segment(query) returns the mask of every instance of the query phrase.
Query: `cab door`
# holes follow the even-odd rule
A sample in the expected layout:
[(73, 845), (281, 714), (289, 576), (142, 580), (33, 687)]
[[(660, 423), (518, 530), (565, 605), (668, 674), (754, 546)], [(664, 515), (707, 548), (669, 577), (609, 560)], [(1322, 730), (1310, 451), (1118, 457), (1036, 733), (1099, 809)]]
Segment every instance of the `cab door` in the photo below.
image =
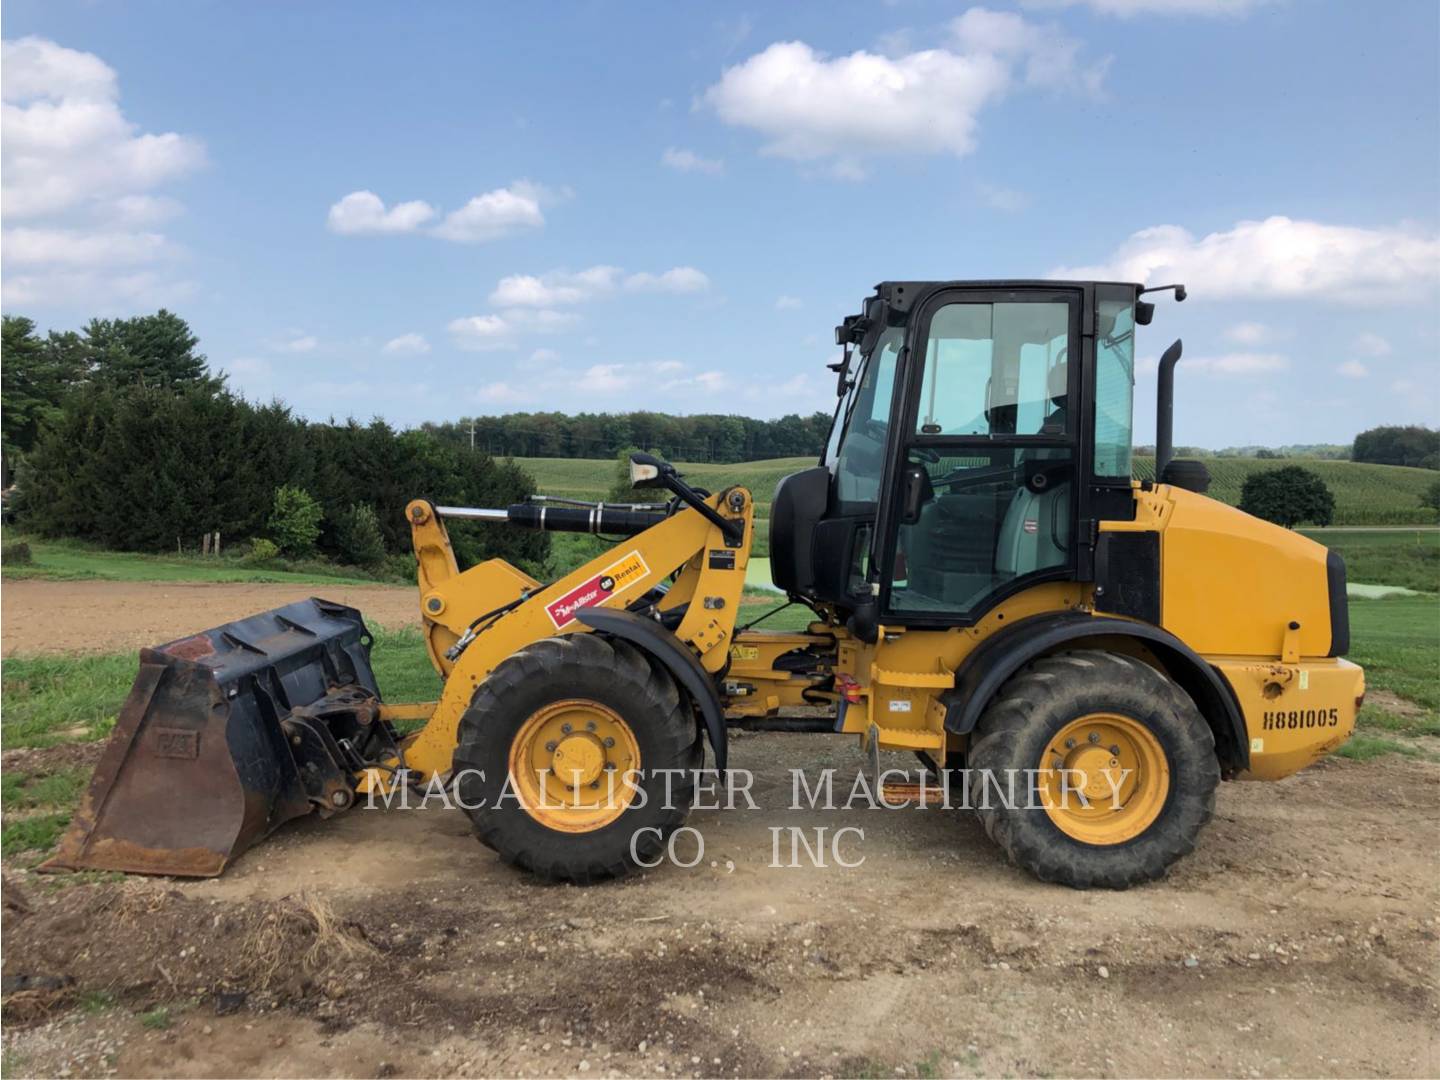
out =
[(1081, 426), (1082, 316), (1087, 299), (1083, 288), (1040, 287), (1009, 289), (941, 289), (921, 303), (909, 329), (889, 478), (893, 479), (881, 513), (878, 563), (882, 623), (962, 625), (974, 622), (1003, 598), (1040, 581), (1076, 577), (1079, 476), (1083, 475)]

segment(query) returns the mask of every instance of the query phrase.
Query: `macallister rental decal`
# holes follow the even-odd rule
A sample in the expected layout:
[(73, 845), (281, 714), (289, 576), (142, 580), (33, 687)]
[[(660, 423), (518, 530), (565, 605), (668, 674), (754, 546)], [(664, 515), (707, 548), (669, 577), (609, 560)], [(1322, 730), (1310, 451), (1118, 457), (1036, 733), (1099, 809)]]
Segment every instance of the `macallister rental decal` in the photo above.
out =
[(575, 620), (576, 611), (599, 604), (648, 575), (648, 566), (637, 550), (623, 556), (596, 575), (546, 606), (546, 611), (557, 631)]

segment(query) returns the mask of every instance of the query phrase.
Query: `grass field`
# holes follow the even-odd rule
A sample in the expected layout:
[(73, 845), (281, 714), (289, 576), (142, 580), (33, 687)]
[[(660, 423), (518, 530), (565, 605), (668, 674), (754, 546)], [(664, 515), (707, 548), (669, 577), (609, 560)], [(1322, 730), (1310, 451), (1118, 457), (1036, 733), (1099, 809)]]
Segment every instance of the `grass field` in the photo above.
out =
[(5, 580), (42, 579), (65, 580), (91, 579), (142, 582), (220, 582), (300, 584), (374, 584), (377, 580), (343, 568), (317, 563), (302, 570), (281, 570), (245, 566), (239, 558), (204, 558), (194, 555), (155, 555), (107, 551), (73, 541), (52, 541), (6, 534), (7, 545), (23, 540), (29, 547), (33, 560), (30, 564), (16, 565), (7, 563), (0, 569)]
[[(1245, 478), (1254, 473), (1295, 463), (1320, 474), (1336, 497), (1335, 525), (1435, 524), (1437, 514), (1420, 506), (1420, 496), (1440, 475), (1433, 470), (1348, 462), (1295, 459), (1206, 458), (1212, 481), (1209, 495), (1231, 505), (1237, 505)], [(609, 459), (516, 458), (516, 462), (533, 476), (541, 493), (588, 499), (602, 498), (614, 483), (616, 463)], [(766, 516), (776, 483), (786, 475), (816, 463), (811, 457), (763, 460), (730, 464), (676, 463), (691, 482), (712, 489), (736, 482), (750, 488), (762, 516)], [(1138, 479), (1153, 479), (1154, 458), (1136, 457), (1135, 474)]]
[(1428, 528), (1411, 530), (1304, 529), (1300, 531), (1339, 553), (1346, 562), (1347, 581), (1397, 586), (1432, 593), (1440, 593), (1440, 530)]
[[(1336, 503), (1333, 525), (1380, 525), (1435, 524), (1436, 512), (1420, 507), (1423, 492), (1440, 477), (1434, 470), (1362, 463), (1299, 459), (1206, 458), (1204, 462), (1211, 476), (1210, 496), (1231, 505), (1238, 505), (1244, 480), (1250, 475), (1288, 465), (1302, 466), (1320, 476), (1334, 495)], [(1137, 479), (1154, 479), (1154, 457), (1135, 457), (1134, 473)]]

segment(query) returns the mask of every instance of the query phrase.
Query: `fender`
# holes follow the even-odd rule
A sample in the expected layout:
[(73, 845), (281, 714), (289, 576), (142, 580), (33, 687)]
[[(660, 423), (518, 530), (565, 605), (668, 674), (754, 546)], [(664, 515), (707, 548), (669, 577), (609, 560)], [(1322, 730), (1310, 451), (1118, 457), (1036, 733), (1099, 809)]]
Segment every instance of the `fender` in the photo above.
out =
[(665, 667), (699, 707), (713, 753), (717, 771), (723, 774), (727, 767), (728, 741), (723, 712), (714, 683), (693, 653), (659, 622), (628, 611), (589, 606), (576, 614), (577, 620), (592, 629), (626, 641), (645, 652)]
[(965, 659), (955, 673), (955, 687), (939, 696), (946, 709), (944, 729), (957, 735), (971, 733), (987, 705), (1006, 680), (1032, 660), (1063, 645), (1085, 639), (1122, 637), (1138, 641), (1157, 657), (1169, 677), (1188, 693), (1215, 734), (1217, 754), (1225, 767), (1238, 771), (1249, 767), (1249, 742), (1246, 724), (1233, 693), (1221, 674), (1173, 634), (1150, 624), (1070, 611), (1036, 616), (1017, 622), (992, 636)]

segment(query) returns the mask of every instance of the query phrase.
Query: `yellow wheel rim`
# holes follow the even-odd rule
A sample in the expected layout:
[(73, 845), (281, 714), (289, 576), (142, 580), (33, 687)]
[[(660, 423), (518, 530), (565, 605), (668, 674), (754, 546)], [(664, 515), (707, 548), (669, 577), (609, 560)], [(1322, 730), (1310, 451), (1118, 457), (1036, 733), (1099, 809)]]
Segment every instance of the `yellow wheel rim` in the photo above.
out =
[(1164, 806), (1170, 789), (1170, 773), (1165, 751), (1151, 730), (1135, 720), (1118, 714), (1093, 713), (1067, 723), (1048, 742), (1036, 770), (1041, 802), (1052, 822), (1069, 837), (1091, 845), (1116, 845), (1135, 838), (1154, 823)]
[(640, 769), (640, 751), (632, 729), (614, 710), (591, 699), (567, 699), (548, 704), (528, 717), (511, 742), (508, 765), (512, 786), (527, 813), (546, 827), (559, 831), (580, 833), (598, 830), (618, 819), (634, 798), (634, 788), (624, 781), (629, 772)]

